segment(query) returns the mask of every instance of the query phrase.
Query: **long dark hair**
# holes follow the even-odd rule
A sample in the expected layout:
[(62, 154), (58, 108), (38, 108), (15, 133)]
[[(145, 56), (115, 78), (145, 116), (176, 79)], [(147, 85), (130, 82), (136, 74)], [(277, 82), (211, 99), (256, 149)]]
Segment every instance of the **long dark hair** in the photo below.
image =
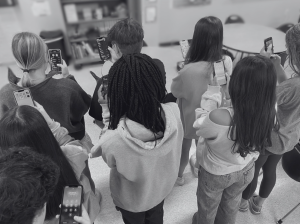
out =
[(138, 53), (139, 54), (124, 55), (113, 65), (109, 72), (108, 79), (109, 79), (108, 88), (108, 103), (110, 114), (110, 118), (109, 129), (116, 129), (121, 117), (125, 116), (134, 121), (141, 124), (154, 133), (163, 132), (165, 131), (165, 125), (162, 116), (163, 109), (161, 104), (166, 95), (166, 91), (162, 75), (157, 65), (153, 61), (153, 59), (146, 55)]
[(60, 211), (59, 207), (62, 197), (63, 187), (67, 185), (78, 185), (79, 183), (69, 161), (65, 156), (42, 115), (41, 115), (39, 111), (32, 107), (23, 105), (12, 109), (7, 112), (0, 121), (0, 147), (2, 151), (14, 146), (19, 147), (26, 146), (30, 147), (36, 151), (51, 158), (60, 168), (60, 175), (56, 189), (53, 195), (47, 203), (46, 214), (46, 220), (49, 220), (55, 217)]
[(192, 41), (189, 50), (187, 54), (185, 64), (194, 62), (203, 61), (212, 62), (220, 60), (222, 57), (223, 33), (223, 26), (221, 20), (212, 16), (208, 16), (210, 17), (205, 17), (201, 19), (196, 23), (195, 27)]
[(276, 103), (276, 88), (277, 78), (275, 69), (270, 59), (260, 56), (253, 56), (244, 58), (238, 62), (232, 74), (229, 85), (229, 92), (231, 99), (234, 112), (232, 119), (231, 127), (229, 131), (230, 137), (235, 143), (233, 146), (233, 150), (238, 142), (238, 148), (237, 152), (243, 157), (245, 157), (251, 152), (257, 151), (261, 152), (267, 147), (272, 146), (271, 137), (272, 128), (278, 128), (277, 120), (275, 123), (276, 113), (275, 105)]

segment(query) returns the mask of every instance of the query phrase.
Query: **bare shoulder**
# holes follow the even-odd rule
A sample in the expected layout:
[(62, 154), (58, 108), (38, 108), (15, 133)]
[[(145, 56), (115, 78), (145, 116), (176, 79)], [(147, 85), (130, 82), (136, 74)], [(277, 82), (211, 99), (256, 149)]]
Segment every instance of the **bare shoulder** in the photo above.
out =
[(231, 120), (231, 116), (228, 110), (226, 109), (215, 109), (217, 110), (213, 110), (209, 115), (210, 120), (215, 123), (219, 125), (228, 126), (230, 126)]

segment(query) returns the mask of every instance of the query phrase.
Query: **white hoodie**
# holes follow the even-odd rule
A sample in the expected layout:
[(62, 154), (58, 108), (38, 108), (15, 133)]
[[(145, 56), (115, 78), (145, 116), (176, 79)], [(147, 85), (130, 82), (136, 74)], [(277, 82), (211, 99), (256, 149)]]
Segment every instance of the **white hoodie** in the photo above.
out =
[[(149, 210), (162, 202), (171, 191), (177, 179), (179, 169), (183, 136), (183, 130), (178, 106), (174, 103), (161, 104), (165, 114), (166, 126), (163, 136), (155, 142), (153, 133), (142, 125), (127, 118), (121, 118), (116, 130), (107, 130), (101, 137), (98, 143), (92, 149), (92, 157), (100, 156), (102, 151), (102, 157), (111, 169), (110, 176), (110, 189), (115, 205), (125, 210), (132, 212), (141, 212)], [(102, 105), (104, 121), (108, 116), (108, 110), (107, 105)]]

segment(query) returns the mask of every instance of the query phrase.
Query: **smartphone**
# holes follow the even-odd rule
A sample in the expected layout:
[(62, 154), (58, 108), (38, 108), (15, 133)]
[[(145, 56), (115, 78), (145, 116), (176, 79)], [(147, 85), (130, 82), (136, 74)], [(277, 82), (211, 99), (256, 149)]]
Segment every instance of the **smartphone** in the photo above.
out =
[(272, 37), (268, 37), (270, 38), (266, 38), (264, 41), (265, 50), (266, 52), (268, 48), (271, 44), (272, 46), (272, 53), (274, 53), (274, 49)]
[(108, 42), (106, 37), (100, 37), (96, 39), (99, 53), (99, 57), (100, 55), (101, 60), (105, 61), (111, 58), (111, 55), (109, 49), (108, 51), (108, 46), (112, 47), (111, 46), (111, 43)]
[(226, 78), (224, 65), (223, 60), (218, 61), (214, 62), (214, 75), (216, 76), (218, 84), (221, 86), (221, 85), (225, 85), (227, 83)]
[(58, 67), (57, 64), (62, 64), (62, 60), (61, 51), (60, 49), (49, 49), (48, 51), (49, 59), (51, 63), (51, 70), (61, 72), (61, 67)]
[(33, 99), (31, 95), (31, 93), (29, 89), (21, 89), (19, 90), (13, 91), (14, 96), (16, 104), (19, 106), (24, 105), (35, 106)]
[(102, 76), (102, 88), (101, 92), (104, 99), (105, 99), (105, 95), (107, 95), (108, 85), (108, 76), (106, 75), (107, 76)]
[(80, 224), (74, 220), (74, 216), (80, 216), (82, 215), (82, 211), (81, 209), (82, 203), (83, 187), (80, 185), (72, 185), (68, 186), (65, 186), (63, 192), (62, 200), (61, 204), (60, 217), (59, 224)]
[(178, 43), (180, 43), (181, 50), (183, 58), (185, 59), (187, 54), (190, 47), (190, 44), (191, 40), (182, 40)]

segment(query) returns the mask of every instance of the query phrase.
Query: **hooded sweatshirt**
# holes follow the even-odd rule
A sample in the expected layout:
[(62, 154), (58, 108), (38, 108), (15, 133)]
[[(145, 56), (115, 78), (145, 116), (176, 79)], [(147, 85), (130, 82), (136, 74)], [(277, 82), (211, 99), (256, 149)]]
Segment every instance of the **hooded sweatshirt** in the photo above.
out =
[[(171, 191), (177, 179), (179, 169), (183, 136), (183, 130), (178, 106), (175, 103), (161, 104), (165, 114), (165, 132), (158, 136), (155, 142), (153, 133), (142, 125), (129, 119), (124, 117), (120, 119), (118, 126), (115, 130), (107, 130), (101, 137), (99, 142), (92, 149), (92, 157), (102, 156), (104, 160), (111, 169), (110, 176), (110, 188), (112, 197), (115, 205), (125, 210), (132, 212), (141, 212), (149, 210), (162, 202)], [(102, 105), (103, 113), (103, 117), (106, 122), (109, 115), (107, 105)]]
[[(57, 121), (68, 130), (70, 135), (74, 138), (80, 140), (85, 136), (85, 129), (84, 114), (88, 111), (91, 100), (90, 96), (70, 77), (62, 79), (55, 79), (50, 76), (40, 83), (29, 88), (33, 99), (43, 106), (52, 119)], [(8, 110), (17, 106), (14, 99), (13, 91), (23, 89), (24, 88), (17, 85), (21, 78), (16, 77), (10, 69), (8, 71), (8, 77), (9, 83), (3, 86), (0, 90), (0, 120)]]

